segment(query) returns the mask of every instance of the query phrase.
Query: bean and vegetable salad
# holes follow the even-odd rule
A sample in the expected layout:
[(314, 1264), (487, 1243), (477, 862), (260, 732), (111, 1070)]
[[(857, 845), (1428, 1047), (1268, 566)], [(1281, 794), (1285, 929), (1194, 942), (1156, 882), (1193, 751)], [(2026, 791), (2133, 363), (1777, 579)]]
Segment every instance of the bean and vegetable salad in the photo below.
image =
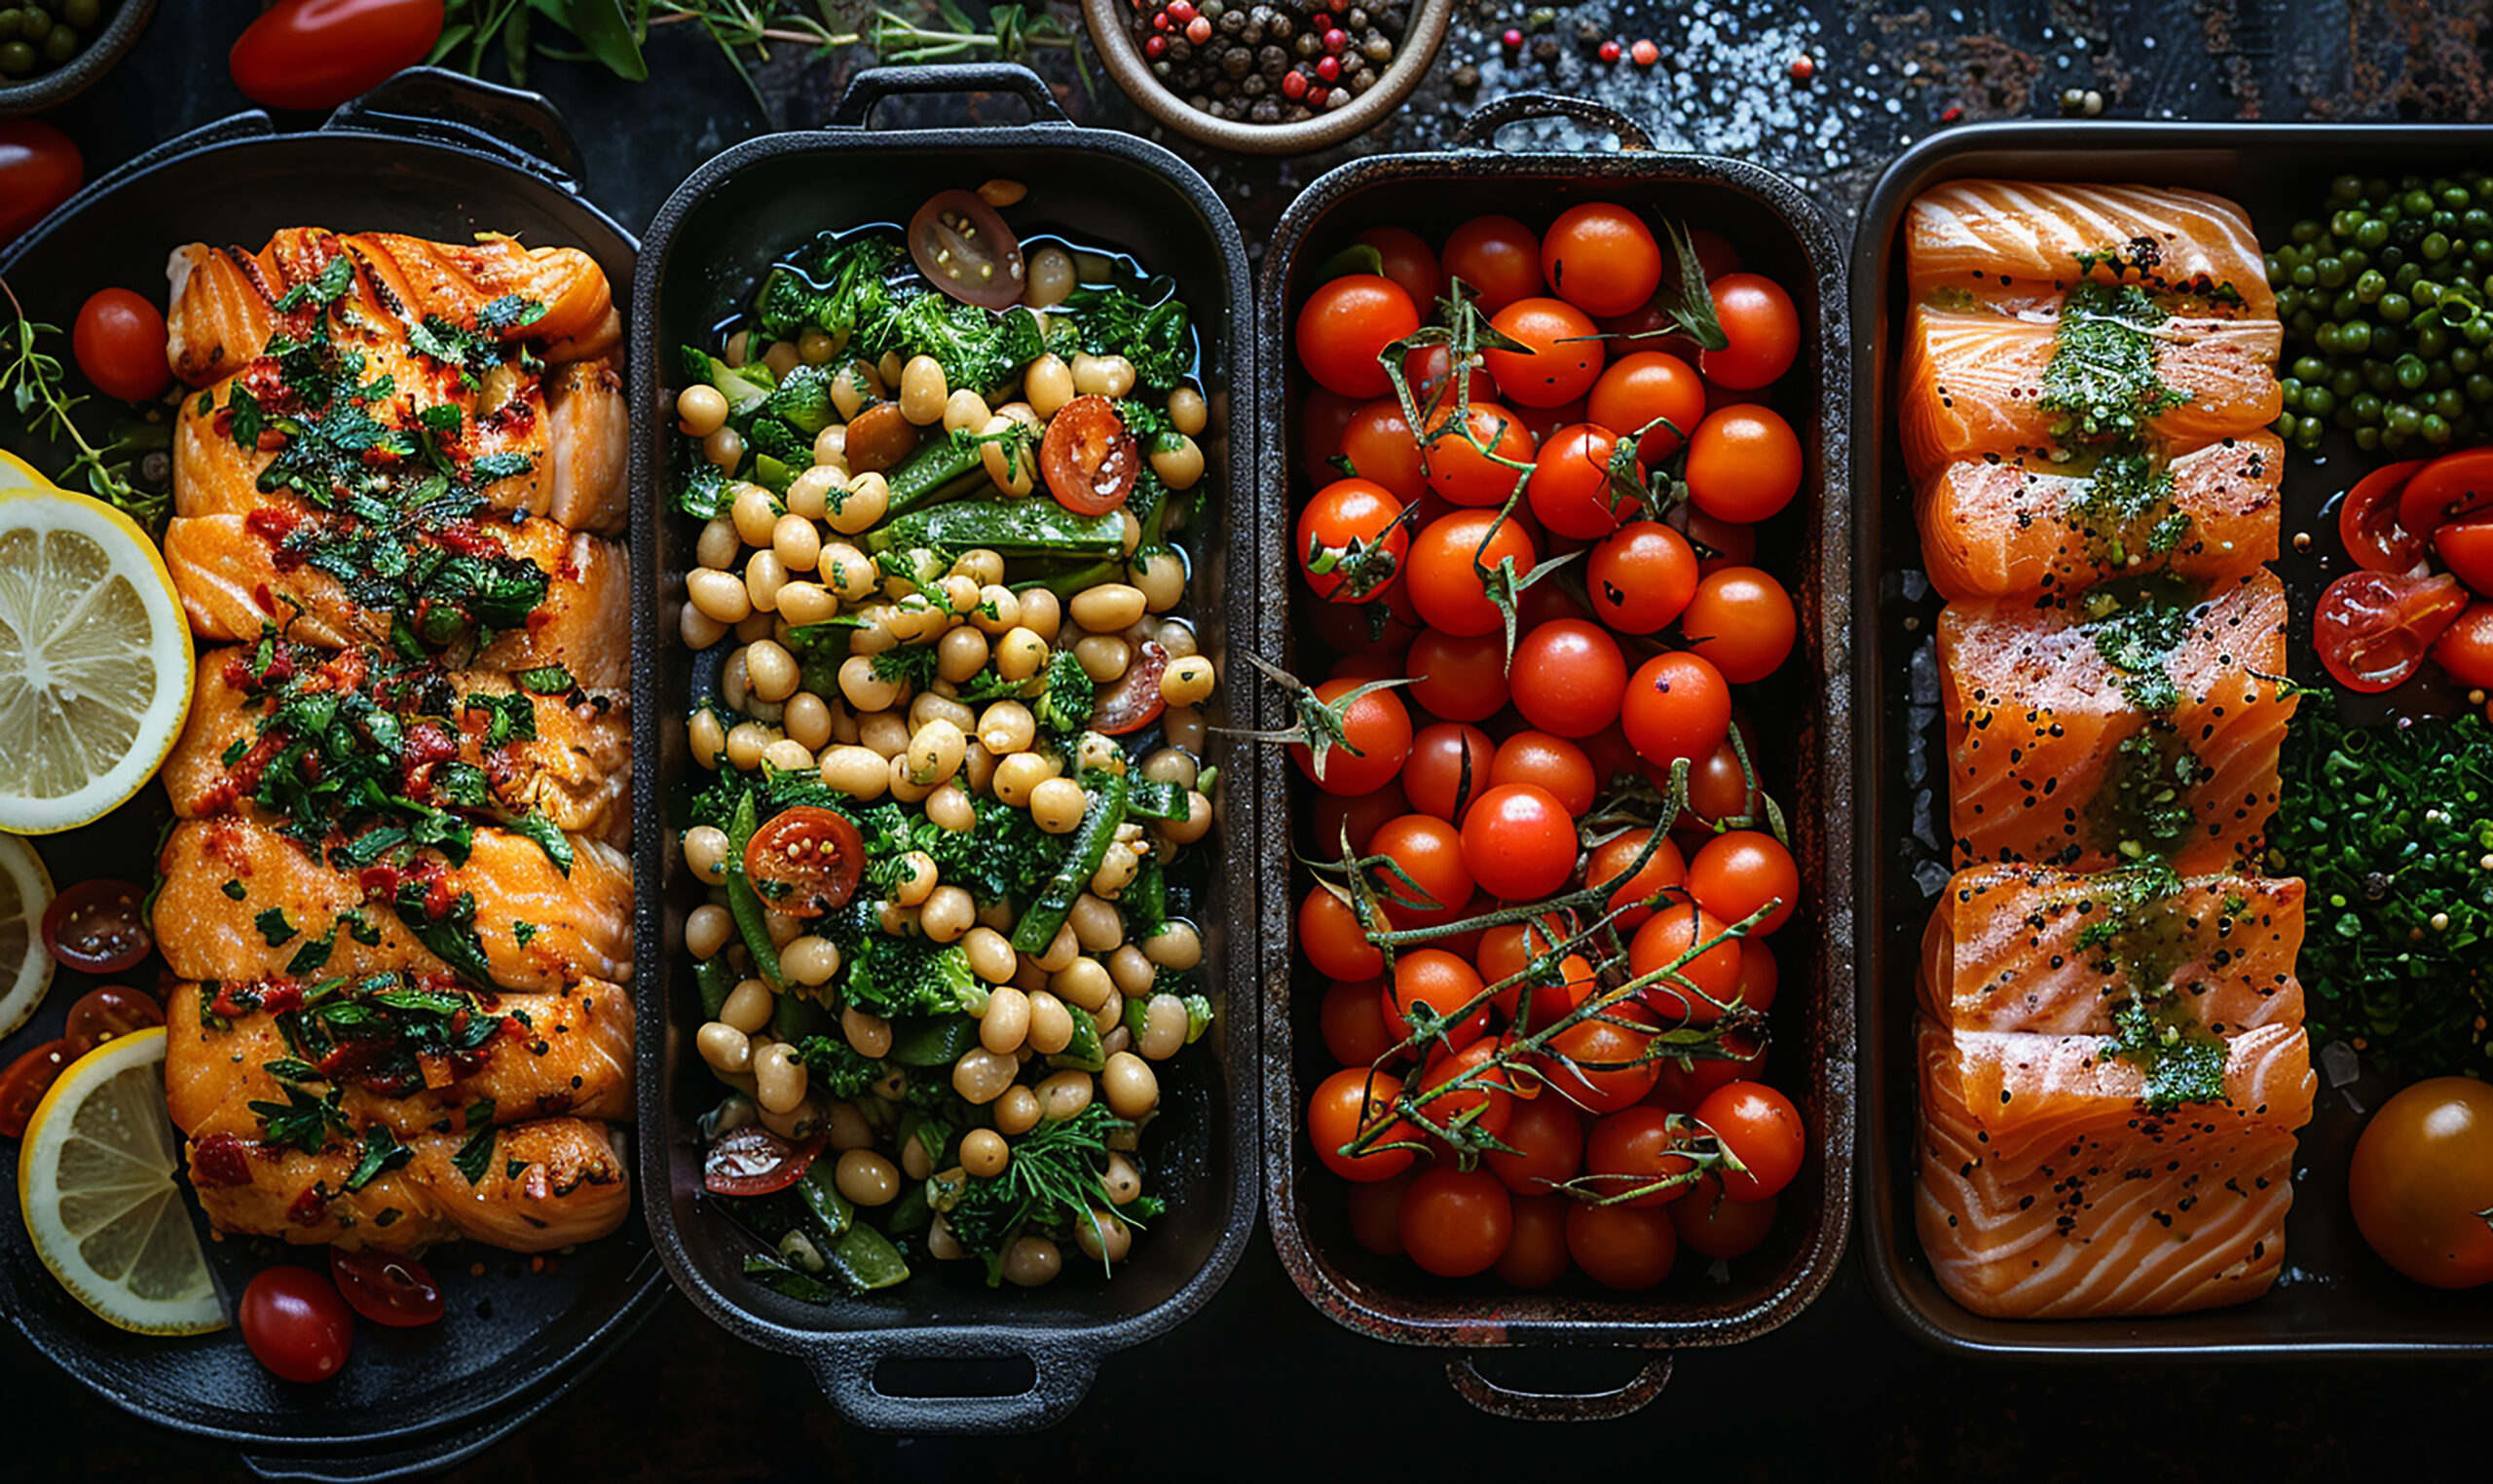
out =
[(684, 924), (699, 1003), (698, 1055), (729, 1092), (704, 1122), (706, 1190), (758, 1243), (746, 1272), (771, 1289), (817, 1302), (904, 1281), (917, 1259), (979, 1259), (989, 1282), (1036, 1286), (1084, 1260), (1112, 1274), (1160, 1210), (1144, 1131), (1214, 1011), (1201, 982), (1205, 938), (1190, 918), (1218, 780), (1203, 757), (1214, 671), (1185, 615), (1189, 566), (1176, 541), (1205, 519), (1207, 408), (1189, 308), (1134, 260), (1058, 241), (1020, 240), (1003, 218), (1024, 189), (1000, 180), (934, 195), (907, 224), (828, 232), (768, 271), (747, 315), (682, 354), (677, 505), (701, 526), (680, 633), (700, 655), (688, 735), (695, 762), (716, 773), (681, 820), (684, 866), (709, 892)]

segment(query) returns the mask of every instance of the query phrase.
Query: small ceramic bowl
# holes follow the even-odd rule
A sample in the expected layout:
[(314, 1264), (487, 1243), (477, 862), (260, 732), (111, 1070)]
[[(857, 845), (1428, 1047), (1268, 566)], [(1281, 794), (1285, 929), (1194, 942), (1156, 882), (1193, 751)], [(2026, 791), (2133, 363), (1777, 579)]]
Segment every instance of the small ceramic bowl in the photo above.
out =
[(50, 108), (85, 90), (122, 60), (133, 45), (157, 7), (158, 0), (118, 0), (102, 31), (65, 65), (29, 75), (21, 81), (0, 83), (0, 118), (19, 116)]
[(1366, 131), (1402, 104), (1434, 60), (1447, 29), (1454, 0), (1410, 0), (1408, 25), (1397, 51), (1374, 87), (1343, 107), (1301, 122), (1266, 125), (1221, 119), (1193, 108), (1155, 78), (1125, 19), (1132, 0), (1083, 0), (1086, 19), (1095, 48), (1121, 88), (1152, 118), (1185, 136), (1213, 147), (1248, 154), (1298, 155), (1335, 146)]

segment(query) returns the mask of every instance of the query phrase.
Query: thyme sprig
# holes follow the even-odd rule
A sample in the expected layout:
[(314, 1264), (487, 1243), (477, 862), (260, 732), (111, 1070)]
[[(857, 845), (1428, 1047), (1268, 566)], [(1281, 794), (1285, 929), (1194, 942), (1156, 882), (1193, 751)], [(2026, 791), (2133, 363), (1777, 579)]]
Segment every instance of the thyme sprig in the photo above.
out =
[(130, 418), (116, 419), (102, 443), (92, 442), (72, 415), (93, 398), (67, 391), (60, 358), (42, 349), (42, 337), (61, 335), (58, 326), (31, 320), (4, 279), (0, 279), (0, 297), (5, 297), (14, 320), (0, 363), (0, 387), (29, 430), (56, 445), (66, 441), (73, 454), (60, 478), (63, 486), (81, 480), (90, 492), (124, 511), (152, 534), (160, 533), (170, 513), (169, 492), (141, 490), (130, 482), (130, 469), (137, 457), (168, 447), (170, 437), (164, 427)]

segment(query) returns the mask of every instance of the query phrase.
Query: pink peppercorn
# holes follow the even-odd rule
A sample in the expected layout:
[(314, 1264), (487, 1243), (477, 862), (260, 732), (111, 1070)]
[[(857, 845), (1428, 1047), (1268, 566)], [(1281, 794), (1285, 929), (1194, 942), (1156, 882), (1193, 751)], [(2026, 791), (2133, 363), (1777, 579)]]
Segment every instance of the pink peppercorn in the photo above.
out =
[(1196, 6), (1189, 0), (1171, 0), (1166, 9), (1173, 23), (1182, 25), (1194, 19), (1197, 14)]
[(1198, 15), (1186, 23), (1185, 33), (1188, 40), (1198, 46), (1208, 43), (1213, 35), (1213, 23), (1207, 18)]
[(1349, 39), (1346, 32), (1338, 28), (1328, 28), (1322, 35), (1322, 44), (1326, 53), (1337, 54), (1343, 51), (1347, 45)]
[(1168, 39), (1165, 35), (1155, 34), (1145, 39), (1144, 47), (1145, 54), (1148, 58), (1159, 59), (1167, 51)]
[(1653, 66), (1658, 60), (1658, 50), (1655, 43), (1650, 40), (1637, 40), (1630, 50), (1630, 55), (1637, 65), (1645, 67)]
[(1322, 107), (1330, 95), (1330, 91), (1321, 85), (1311, 85), (1307, 91), (1306, 101), (1311, 108)]
[(1337, 80), (1340, 75), (1340, 60), (1334, 56), (1328, 56), (1319, 59), (1316, 65), (1316, 71), (1319, 78), (1328, 84)]
[(1172, 29), (1172, 24), (1166, 12), (1162, 11), (1152, 16), (1152, 24), (1155, 30), (1161, 32), (1167, 32)]
[(1794, 56), (1789, 65), (1789, 72), (1792, 79), (1798, 82), (1808, 82), (1813, 78), (1816, 68), (1814, 60), (1806, 53)]
[(1599, 46), (1597, 55), (1603, 63), (1615, 63), (1620, 59), (1621, 48), (1616, 40), (1605, 40)]
[(1307, 93), (1309, 81), (1305, 73), (1294, 70), (1285, 74), (1281, 83), (1281, 90), (1284, 96), (1294, 100), (1301, 98)]
[(1508, 50), (1515, 50), (1521, 47), (1524, 39), (1522, 31), (1516, 28), (1507, 28), (1502, 35), (1502, 44)]

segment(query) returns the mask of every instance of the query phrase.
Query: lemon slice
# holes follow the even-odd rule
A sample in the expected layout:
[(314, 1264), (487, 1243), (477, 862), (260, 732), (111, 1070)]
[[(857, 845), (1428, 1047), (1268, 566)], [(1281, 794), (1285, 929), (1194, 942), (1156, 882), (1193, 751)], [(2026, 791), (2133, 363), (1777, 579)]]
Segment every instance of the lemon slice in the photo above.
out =
[(126, 1330), (160, 1335), (197, 1334), (223, 1328), (226, 1320), (179, 1186), (176, 1143), (162, 1081), (167, 1036), (160, 1025), (108, 1040), (65, 1069), (39, 1104), (24, 1134), (19, 1170), (21, 1206), (28, 1234), (40, 1260), (74, 1296), (106, 1321)]
[(29, 490), (51, 490), (56, 488), (50, 479), (32, 465), (17, 456), (0, 449), (0, 493)]
[(143, 786), (181, 735), (194, 679), (191, 637), (178, 595), (153, 542), (136, 524), (102, 501), (48, 488), (0, 492), (0, 831), (44, 835), (91, 822), (131, 797)]
[(0, 1040), (16, 1033), (41, 1003), (53, 980), (55, 965), (40, 937), (41, 918), (55, 892), (44, 864), (29, 845), (14, 835), (0, 835)]

